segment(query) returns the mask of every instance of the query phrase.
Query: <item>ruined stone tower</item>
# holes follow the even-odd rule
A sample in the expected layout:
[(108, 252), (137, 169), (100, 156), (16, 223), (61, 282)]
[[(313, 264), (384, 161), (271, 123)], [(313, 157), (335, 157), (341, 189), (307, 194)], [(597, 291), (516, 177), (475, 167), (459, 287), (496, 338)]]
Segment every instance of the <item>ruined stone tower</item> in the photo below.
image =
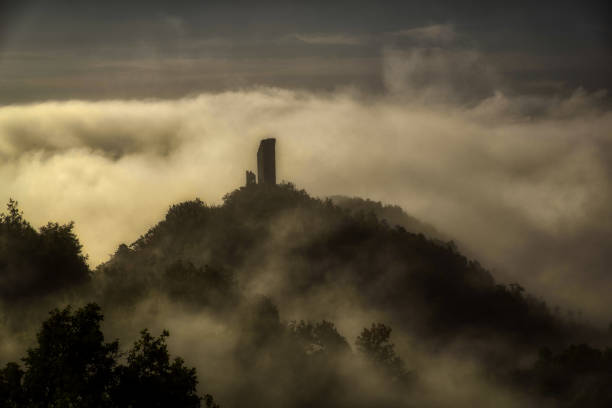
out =
[(269, 138), (261, 140), (257, 154), (257, 172), (258, 184), (267, 184), (276, 185), (275, 153), (275, 138)]
[(254, 173), (248, 170), (246, 172), (246, 186), (248, 186), (256, 184), (256, 177)]

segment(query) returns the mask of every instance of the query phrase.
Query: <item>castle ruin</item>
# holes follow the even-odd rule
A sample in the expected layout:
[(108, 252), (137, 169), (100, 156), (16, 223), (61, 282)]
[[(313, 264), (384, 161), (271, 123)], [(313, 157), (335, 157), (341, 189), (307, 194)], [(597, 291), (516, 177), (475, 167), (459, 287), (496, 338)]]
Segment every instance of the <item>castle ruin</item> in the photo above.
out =
[(248, 186), (256, 184), (256, 175), (251, 171), (247, 170), (246, 173), (246, 186)]
[[(257, 154), (257, 184), (263, 184), (276, 185), (275, 151), (275, 144), (276, 140), (273, 138), (262, 139), (260, 143)], [(248, 186), (255, 183), (255, 176), (253, 172), (247, 170), (246, 175), (246, 185)]]

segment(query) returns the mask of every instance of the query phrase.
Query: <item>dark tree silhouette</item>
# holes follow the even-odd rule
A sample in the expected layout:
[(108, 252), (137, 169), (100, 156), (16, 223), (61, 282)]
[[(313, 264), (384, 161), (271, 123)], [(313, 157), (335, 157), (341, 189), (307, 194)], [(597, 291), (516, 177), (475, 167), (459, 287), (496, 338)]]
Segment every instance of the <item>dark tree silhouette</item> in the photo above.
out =
[(349, 351), (350, 348), (345, 338), (339, 334), (334, 324), (331, 322), (325, 320), (315, 323), (302, 321), (298, 322), (293, 321), (289, 323), (288, 328), (298, 339), (309, 353), (316, 353), (333, 354)]
[(183, 360), (177, 357), (171, 363), (165, 339), (170, 335), (166, 330), (155, 339), (147, 330), (143, 330), (139, 339), (129, 353), (127, 359), (128, 364), (118, 368), (119, 383), (113, 393), (113, 398), (119, 407), (174, 407), (195, 408), (200, 406), (200, 398), (196, 393), (197, 378), (195, 368), (186, 367)]
[(103, 334), (99, 328), (103, 317), (98, 306), (94, 304), (89, 304), (73, 313), (70, 308), (52, 311), (49, 319), (43, 323), (42, 329), (37, 336), (37, 347), (29, 349), (24, 359), (25, 371), (23, 386), (29, 403), (34, 406), (46, 406), (51, 403), (66, 406), (82, 406), (101, 407), (112, 406), (109, 393), (114, 384), (114, 372), (118, 350), (118, 342), (105, 343)]
[(570, 346), (556, 354), (548, 348), (542, 348), (538, 359), (531, 369), (518, 371), (515, 378), (522, 388), (532, 390), (542, 395), (555, 400), (558, 406), (575, 408), (584, 407), (604, 408), (612, 406), (612, 347), (603, 351), (585, 344)]
[(186, 367), (180, 356), (171, 362), (165, 340), (169, 335), (166, 330), (156, 339), (146, 330), (141, 331), (141, 336), (127, 355), (127, 365), (118, 364), (119, 350), (118, 340), (107, 344), (99, 327), (103, 317), (97, 304), (89, 304), (73, 313), (70, 307), (60, 310), (53, 310), (37, 336), (37, 346), (29, 349), (24, 360), (24, 371), (16, 363), (10, 363), (0, 371), (0, 407), (118, 407), (162, 407), (199, 408), (203, 400), (206, 407), (218, 407), (210, 395), (200, 398), (196, 392), (197, 378), (195, 368)]
[(12, 301), (44, 295), (88, 282), (90, 278), (90, 270), (86, 261), (86, 257), (82, 253), (82, 246), (73, 231), (73, 223), (62, 225), (55, 223), (49, 223), (38, 232), (24, 219), (16, 201), (10, 200), (7, 206), (7, 213), (0, 214), (0, 300)]
[(166, 292), (172, 299), (204, 306), (213, 305), (218, 308), (232, 303), (237, 296), (236, 291), (236, 283), (233, 274), (221, 268), (215, 268), (205, 264), (204, 267), (196, 267), (193, 263), (177, 261), (167, 267), (162, 276), (160, 283), (160, 290)]
[(364, 328), (360, 335), (356, 339), (357, 350), (369, 361), (375, 366), (388, 375), (395, 381), (404, 382), (408, 377), (408, 373), (405, 369), (403, 361), (397, 356), (394, 348), (394, 344), (389, 341), (392, 329), (381, 323), (373, 323), (370, 329)]
[(339, 206), (354, 215), (373, 213), (378, 218), (385, 221), (391, 226), (400, 226), (405, 229), (414, 233), (420, 233), (430, 238), (434, 238), (446, 241), (449, 240), (432, 227), (407, 214), (402, 208), (396, 205), (386, 205), (382, 203), (366, 199), (336, 195), (330, 197), (334, 204)]
[(8, 363), (4, 369), (0, 369), (0, 406), (8, 408), (16, 408), (25, 406), (26, 400), (22, 385), (23, 371), (17, 363)]

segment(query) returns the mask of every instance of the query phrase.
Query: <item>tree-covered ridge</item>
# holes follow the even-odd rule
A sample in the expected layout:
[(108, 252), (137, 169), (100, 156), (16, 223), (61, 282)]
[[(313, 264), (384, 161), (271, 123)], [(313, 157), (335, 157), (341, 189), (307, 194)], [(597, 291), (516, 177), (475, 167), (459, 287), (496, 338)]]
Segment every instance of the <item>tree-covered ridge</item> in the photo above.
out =
[[(98, 272), (119, 279), (111, 280), (114, 293), (123, 285), (128, 290), (135, 285), (141, 288), (152, 279), (172, 293), (177, 285), (163, 281), (171, 274), (195, 277), (190, 280), (202, 302), (214, 295), (206, 292), (235, 293), (232, 282), (250, 282), (273, 261), (287, 266), (278, 273), (282, 275), (282, 292), (284, 296), (303, 297), (320, 288), (341, 284), (355, 289), (368, 307), (380, 309), (391, 316), (391, 320), (429, 334), (446, 336), (461, 331), (488, 332), (523, 342), (556, 338), (564, 329), (562, 322), (557, 319), (543, 302), (525, 293), (519, 285), (497, 285), (491, 274), (478, 263), (460, 254), (452, 243), (443, 243), (389, 224), (371, 212), (344, 209), (327, 200), (315, 199), (290, 184), (275, 186), (254, 185), (236, 190), (224, 197), (224, 205), (209, 206), (197, 199), (172, 206), (164, 219), (129, 247), (123, 246), (109, 262), (101, 266)], [(197, 279), (197, 270), (209, 271), (209, 279)], [(187, 285), (181, 291), (189, 299)]]
[(449, 240), (443, 234), (438, 231), (432, 226), (422, 222), (416, 218), (408, 214), (400, 207), (396, 205), (388, 205), (368, 199), (364, 199), (357, 197), (349, 197), (338, 195), (329, 197), (335, 205), (348, 210), (353, 214), (364, 213), (373, 213), (381, 220), (385, 221), (391, 226), (401, 226), (407, 230), (414, 233), (420, 233), (428, 237), (443, 240)]

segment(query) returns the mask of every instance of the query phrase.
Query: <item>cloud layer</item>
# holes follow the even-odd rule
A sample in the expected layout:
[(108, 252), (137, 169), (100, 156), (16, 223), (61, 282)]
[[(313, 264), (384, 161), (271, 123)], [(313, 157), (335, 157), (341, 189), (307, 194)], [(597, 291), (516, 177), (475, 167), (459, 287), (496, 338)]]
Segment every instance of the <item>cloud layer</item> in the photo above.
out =
[[(93, 265), (104, 261), (120, 242), (131, 242), (161, 218), (170, 204), (197, 196), (212, 204), (243, 183), (244, 169), (255, 169), (255, 154), (259, 138), (271, 136), (278, 138), (278, 178), (292, 181), (316, 195), (358, 195), (401, 205), (406, 211), (455, 238), (470, 255), (477, 256), (503, 280), (518, 281), (556, 303), (581, 309), (592, 318), (607, 320), (610, 306), (606, 290), (612, 283), (607, 270), (610, 261), (606, 246), (612, 236), (612, 222), (609, 209), (612, 198), (612, 114), (601, 102), (602, 93), (590, 94), (580, 89), (567, 98), (508, 96), (498, 91), (498, 77), (484, 66), (478, 53), (429, 47), (406, 51), (387, 49), (384, 62), (385, 95), (374, 97), (348, 90), (331, 93), (317, 93), (268, 88), (207, 94), (175, 100), (126, 100), (50, 102), (0, 107), (1, 199), (16, 198), (29, 218), (38, 226), (49, 220), (73, 221)], [(441, 27), (434, 33), (427, 31), (412, 34), (449, 37), (450, 27)]]

